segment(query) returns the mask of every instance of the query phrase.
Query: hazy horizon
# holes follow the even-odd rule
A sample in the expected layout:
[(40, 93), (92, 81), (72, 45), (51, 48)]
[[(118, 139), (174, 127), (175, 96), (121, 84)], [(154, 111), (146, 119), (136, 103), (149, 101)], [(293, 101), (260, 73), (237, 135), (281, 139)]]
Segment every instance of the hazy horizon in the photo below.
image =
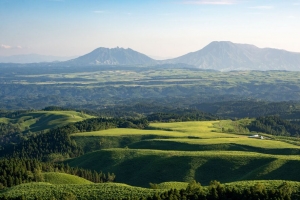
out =
[(100, 47), (112, 48), (117, 47), (129, 48), (152, 57), (172, 58), (199, 50), (213, 41), (230, 41), (235, 43), (252, 44), (261, 48), (273, 48), (296, 52), (300, 52), (300, 41), (298, 37), (300, 33), (300, 0), (274, 1), (268, 0), (264, 1), (220, 0), (146, 0), (140, 1), (136, 0), (120, 1), (90, 0), (86, 1), (74, 0), (0, 0), (0, 14), (2, 18), (0, 25), (0, 56), (6, 56), (24, 54), (36, 54), (56, 56), (80, 56)]

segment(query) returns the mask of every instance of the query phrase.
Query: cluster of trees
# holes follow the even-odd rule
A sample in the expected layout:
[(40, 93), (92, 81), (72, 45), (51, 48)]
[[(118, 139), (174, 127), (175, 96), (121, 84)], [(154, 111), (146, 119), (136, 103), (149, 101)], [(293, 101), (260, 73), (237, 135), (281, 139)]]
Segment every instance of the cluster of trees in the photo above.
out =
[(265, 117), (261, 117), (255, 118), (257, 119), (253, 121), (246, 127), (251, 131), (262, 132), (274, 135), (283, 136), (292, 136), (299, 137), (300, 135), (300, 125), (292, 123), (286, 120), (284, 120), (277, 116), (269, 116)]
[(1, 123), (0, 121), (0, 148), (1, 148), (11, 142), (18, 142), (20, 140), (21, 132), (22, 132), (20, 128), (18, 126), (14, 126), (14, 125), (10, 123), (6, 124), (7, 123)]
[(33, 182), (40, 182), (44, 181), (43, 178), (42, 172), (58, 172), (65, 173), (78, 176), (86, 179), (91, 181), (95, 183), (109, 182), (113, 182), (115, 179), (115, 175), (110, 173), (105, 174), (105, 173), (87, 170), (86, 169), (70, 167), (69, 165), (60, 164), (56, 163), (52, 163), (46, 162), (48, 163), (41, 162), (35, 159), (2, 159), (0, 162), (0, 188), (10, 187), (24, 183)]
[(157, 194), (151, 197), (147, 198), (147, 200), (163, 200), (178, 199), (201, 200), (242, 200), (240, 199), (247, 200), (262, 200), (260, 199), (269, 200), (296, 200), (300, 198), (300, 193), (294, 190), (292, 186), (287, 183), (283, 183), (282, 185), (275, 189), (268, 189), (262, 184), (257, 184), (248, 188), (243, 188), (243, 189), (235, 187), (226, 187), (217, 181), (212, 181), (209, 186), (207, 190), (203, 188), (200, 184), (195, 182), (190, 183), (186, 189), (179, 190), (173, 189), (161, 194)]
[(292, 119), (296, 119), (300, 118), (299, 102), (286, 101), (278, 102), (272, 102), (252, 100), (225, 100), (217, 102), (210, 102), (198, 103), (191, 106), (205, 112), (208, 112), (219, 116), (233, 118), (243, 118), (247, 117), (251, 118), (263, 116), (275, 115), (279, 115), (284, 118)]
[(151, 114), (147, 116), (148, 121), (155, 122), (172, 122), (177, 121), (175, 122), (186, 121), (198, 121), (211, 120), (215, 120), (219, 119), (219, 118), (211, 114), (205, 113), (200, 111), (190, 110), (183, 110), (183, 111), (175, 113), (161, 113), (163, 112)]

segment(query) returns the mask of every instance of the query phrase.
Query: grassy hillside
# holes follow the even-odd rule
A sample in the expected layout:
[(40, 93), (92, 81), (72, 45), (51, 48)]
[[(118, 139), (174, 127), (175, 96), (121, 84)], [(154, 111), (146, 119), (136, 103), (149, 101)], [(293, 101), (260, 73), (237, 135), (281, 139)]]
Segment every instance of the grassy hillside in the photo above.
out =
[(0, 118), (0, 122), (6, 123), (10, 123), (14, 125), (19, 127), (22, 131), (29, 132), (27, 131), (35, 132), (44, 130), (48, 130), (52, 128), (56, 128), (56, 127), (65, 125), (69, 123), (81, 121), (90, 118), (92, 118), (92, 116), (80, 112), (72, 111), (33, 111), (31, 112), (23, 113), (19, 115), (14, 116), (10, 118)]
[(142, 146), (137, 143), (152, 139), (166, 139), (171, 138), (173, 139), (178, 138), (182, 139), (219, 138), (236, 138), (241, 136), (234, 134), (223, 133), (218, 130), (220, 129), (213, 126), (218, 121), (199, 121), (197, 122), (188, 122), (166, 123), (154, 123), (150, 124), (149, 130), (131, 129), (110, 129), (101, 131), (89, 132), (77, 133), (71, 135), (78, 145), (82, 147), (87, 152), (95, 150), (111, 148), (123, 148), (127, 146), (131, 148), (135, 148), (134, 145), (139, 145), (139, 148), (146, 148)]
[[(72, 166), (78, 166), (94, 170), (100, 169), (104, 171), (113, 171), (117, 176), (118, 181), (133, 185), (142, 186), (148, 186), (149, 182), (156, 183), (169, 181), (186, 182), (194, 179), (206, 185), (212, 180), (218, 180), (222, 182), (228, 182), (244, 180), (262, 180), (267, 179), (276, 180), (280, 179), (289, 180), (300, 181), (300, 176), (296, 172), (300, 164), (300, 146), (282, 141), (267, 139), (259, 139), (249, 138), (250, 133), (245, 134), (244, 130), (238, 131), (237, 122), (227, 121), (191, 122), (161, 123), (154, 123), (150, 124), (150, 130), (120, 129), (113, 129), (101, 131), (73, 134), (72, 136), (78, 144), (84, 146), (86, 150), (90, 150), (103, 149), (66, 162)], [(223, 130), (233, 130), (237, 133), (224, 133)], [(247, 120), (242, 123), (249, 123), (251, 120)]]
[(42, 174), (45, 182), (53, 184), (92, 184), (92, 182), (80, 177), (68, 174), (55, 172), (47, 172)]
[(289, 180), (300, 181), (300, 176), (298, 172), (300, 165), (300, 160), (299, 156), (273, 155), (249, 152), (229, 151), (172, 151), (150, 150), (116, 149), (108, 149), (90, 153), (78, 158), (66, 162), (71, 166), (77, 166), (90, 169), (101, 169), (104, 171), (113, 171), (117, 176), (118, 181), (133, 185), (144, 186), (148, 186), (149, 182), (156, 183), (160, 182), (173, 181), (185, 182), (195, 179), (206, 185), (212, 180), (218, 180), (222, 182), (230, 182), (242, 180), (276, 180), (280, 179)]
[[(123, 148), (128, 147), (134, 149), (147, 149), (170, 150), (195, 151), (212, 150), (219, 150), (247, 151), (263, 153), (286, 155), (298, 155), (300, 152), (300, 145), (292, 144), (281, 141), (267, 139), (265, 140), (249, 138), (250, 133), (240, 132), (238, 128), (234, 128), (237, 122), (233, 122), (229, 120), (224, 120), (222, 121), (211, 121), (189, 122), (163, 123), (154, 123), (150, 124), (149, 130), (131, 129), (110, 129), (101, 131), (77, 133), (72, 135), (73, 138), (79, 146), (82, 146), (85, 151), (88, 152), (95, 150), (114, 148)], [(221, 131), (224, 130), (234, 130), (238, 133), (225, 133)]]

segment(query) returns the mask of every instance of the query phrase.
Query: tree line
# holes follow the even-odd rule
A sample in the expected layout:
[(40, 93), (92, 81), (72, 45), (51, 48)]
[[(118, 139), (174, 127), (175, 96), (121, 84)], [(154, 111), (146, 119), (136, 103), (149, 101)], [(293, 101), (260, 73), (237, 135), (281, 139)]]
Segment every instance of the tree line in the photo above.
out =
[(56, 163), (49, 163), (41, 162), (35, 159), (20, 159), (15, 158), (11, 159), (4, 159), (0, 160), (0, 188), (2, 189), (8, 187), (10, 187), (24, 183), (33, 182), (43, 182), (44, 180), (42, 173), (45, 172), (59, 172), (78, 176), (86, 179), (92, 182), (97, 183), (108, 182), (112, 182), (115, 180), (115, 176), (113, 173), (109, 173), (105, 174), (105, 173), (78, 168), (71, 167), (68, 165)]
[(292, 123), (277, 116), (268, 116), (264, 117), (259, 117), (250, 123), (247, 127), (250, 131), (262, 132), (274, 135), (281, 136), (292, 136), (299, 137), (300, 135), (300, 125)]
[(189, 186), (185, 189), (180, 190), (172, 189), (161, 194), (156, 194), (151, 197), (148, 197), (147, 200), (177, 200), (181, 199), (190, 200), (242, 200), (240, 199), (247, 200), (298, 200), (300, 197), (300, 192), (294, 189), (293, 186), (285, 182), (278, 187), (273, 189), (267, 189), (264, 184), (258, 183), (253, 186), (245, 188), (240, 188), (233, 186), (225, 186), (221, 184), (217, 181), (211, 181), (211, 182), (207, 189), (201, 186), (201, 184), (194, 181), (187, 185)]

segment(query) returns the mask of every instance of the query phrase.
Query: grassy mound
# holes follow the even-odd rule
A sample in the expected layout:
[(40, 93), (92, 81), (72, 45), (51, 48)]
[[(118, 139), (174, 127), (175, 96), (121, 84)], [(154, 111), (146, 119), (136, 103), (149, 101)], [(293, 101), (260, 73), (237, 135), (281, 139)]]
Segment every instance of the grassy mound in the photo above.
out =
[(230, 182), (244, 180), (289, 180), (300, 181), (300, 174), (297, 172), (300, 166), (300, 156), (273, 155), (249, 152), (229, 151), (170, 151), (152, 150), (112, 149), (108, 149), (94, 152), (66, 162), (71, 166), (77, 166), (93, 170), (100, 169), (104, 171), (113, 171), (117, 176), (117, 181), (133, 185), (148, 187), (150, 182), (155, 183), (171, 181), (188, 182), (194, 179), (200, 181), (202, 185), (207, 185), (212, 180), (218, 180), (222, 182)]
[(68, 174), (55, 172), (50, 172), (46, 173), (43, 173), (44, 181), (48, 183), (55, 184), (92, 184), (92, 182), (80, 177)]

